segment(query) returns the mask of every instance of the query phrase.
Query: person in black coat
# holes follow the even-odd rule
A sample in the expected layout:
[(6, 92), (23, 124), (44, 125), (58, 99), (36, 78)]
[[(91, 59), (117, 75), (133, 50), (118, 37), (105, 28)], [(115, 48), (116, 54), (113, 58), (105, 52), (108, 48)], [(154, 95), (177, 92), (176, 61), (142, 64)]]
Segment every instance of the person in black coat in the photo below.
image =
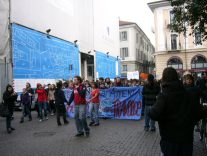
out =
[(11, 125), (11, 121), (13, 113), (14, 108), (14, 104), (17, 99), (17, 95), (18, 97), (17, 93), (15, 93), (12, 86), (11, 85), (7, 85), (6, 90), (3, 95), (3, 99), (4, 103), (8, 108), (9, 112), (9, 114), (6, 118), (6, 124), (7, 132), (10, 133), (13, 131), (11, 130), (15, 130)]
[[(194, 78), (191, 74), (187, 74), (185, 77), (185, 81), (184, 86), (186, 90), (195, 96), (195, 97), (197, 101), (196, 103), (200, 104), (200, 99), (202, 95), (202, 93), (200, 87), (196, 86), (195, 83)], [(199, 121), (196, 126), (196, 132), (200, 132), (199, 125)]]
[(197, 99), (192, 92), (187, 91), (184, 87), (181, 81), (179, 80), (177, 72), (174, 68), (168, 67), (163, 71), (162, 84), (161, 82), (162, 88), (162, 92), (158, 95), (157, 100), (149, 112), (149, 116), (154, 120), (158, 121), (160, 132), (161, 140), (160, 144), (162, 153), (166, 156), (192, 156), (193, 150), (193, 141), (194, 127), (197, 121), (206, 116), (207, 116), (207, 112), (203, 111), (202, 105), (199, 104)]
[(144, 126), (145, 131), (149, 131), (149, 130), (153, 132), (156, 130), (155, 123), (155, 121), (150, 118), (148, 114), (150, 109), (154, 104), (156, 101), (156, 97), (159, 93), (160, 92), (160, 88), (159, 85), (157, 85), (154, 81), (154, 76), (150, 74), (148, 76), (148, 80), (146, 85), (144, 86), (143, 91), (143, 103), (145, 111), (145, 128)]
[(67, 104), (67, 101), (65, 97), (64, 91), (62, 89), (62, 82), (60, 81), (56, 83), (57, 87), (55, 90), (55, 94), (54, 92), (55, 97), (55, 101), (57, 116), (57, 122), (58, 126), (61, 126), (62, 125), (60, 121), (60, 116), (64, 116), (63, 117), (64, 124), (68, 124), (69, 123), (66, 118), (66, 108), (64, 104), (66, 102)]

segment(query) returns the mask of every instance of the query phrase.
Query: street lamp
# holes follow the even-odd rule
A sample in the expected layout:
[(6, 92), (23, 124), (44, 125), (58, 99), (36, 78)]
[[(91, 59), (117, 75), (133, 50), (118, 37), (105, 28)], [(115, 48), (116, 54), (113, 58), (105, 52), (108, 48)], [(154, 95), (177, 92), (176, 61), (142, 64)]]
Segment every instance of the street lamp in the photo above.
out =
[(74, 40), (75, 47), (77, 47), (77, 44), (78, 40)]
[(50, 39), (50, 34), (49, 34), (51, 31), (51, 29), (47, 29), (46, 31), (47, 35), (47, 38)]
[(107, 54), (107, 57), (109, 57), (109, 52), (105, 53)]

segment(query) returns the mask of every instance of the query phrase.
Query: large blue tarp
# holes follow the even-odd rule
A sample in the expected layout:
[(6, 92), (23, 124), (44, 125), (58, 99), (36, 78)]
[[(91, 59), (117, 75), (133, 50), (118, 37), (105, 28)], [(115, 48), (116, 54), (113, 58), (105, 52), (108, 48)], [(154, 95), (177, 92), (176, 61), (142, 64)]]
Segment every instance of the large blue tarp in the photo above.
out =
[[(108, 77), (112, 79), (118, 76), (120, 76), (121, 71), (119, 70), (121, 70), (120, 65), (120, 61), (117, 60), (117, 58), (111, 56), (107, 56), (106, 53), (98, 52), (97, 50), (96, 55), (96, 70), (98, 73), (98, 77)], [(116, 70), (119, 72), (117, 74)], [(117, 65), (118, 62), (118, 67)], [(117, 69), (115, 68), (119, 68)]]
[[(112, 88), (100, 90), (100, 99), (99, 116), (103, 118), (119, 119), (123, 119), (138, 120), (141, 118), (142, 104), (142, 93), (143, 87), (114, 87)], [(68, 108), (67, 106), (67, 110), (69, 117), (74, 117), (74, 103), (72, 103)], [(64, 90), (65, 94), (67, 100), (69, 100), (72, 90), (67, 89), (69, 90)], [(92, 97), (87, 96), (87, 101)]]
[[(47, 37), (47, 35), (25, 27), (16, 24), (12, 24), (13, 55), (14, 65), (13, 71), (15, 79), (67, 79), (70, 77), (74, 77), (75, 75), (79, 75), (79, 52), (78, 48), (71, 43), (54, 37)], [(72, 69), (70, 72), (69, 67), (72, 64)]]

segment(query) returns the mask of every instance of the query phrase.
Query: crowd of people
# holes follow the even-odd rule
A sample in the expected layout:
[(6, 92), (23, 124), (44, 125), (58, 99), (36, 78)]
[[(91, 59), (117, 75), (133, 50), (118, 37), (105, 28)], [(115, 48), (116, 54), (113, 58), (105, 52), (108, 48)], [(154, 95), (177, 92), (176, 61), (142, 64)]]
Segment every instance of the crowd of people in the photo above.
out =
[[(39, 83), (38, 82), (36, 90), (32, 89), (30, 84), (28, 82), (23, 90), (22, 89), (21, 102), (23, 107), (22, 111), (22, 115), (20, 123), (23, 123), (26, 116), (28, 116), (29, 121), (32, 121), (31, 108), (31, 104), (34, 99), (36, 102), (36, 110), (38, 115), (39, 121), (48, 120), (48, 116), (56, 114), (57, 118), (57, 125), (60, 126), (62, 125), (60, 118), (62, 115), (64, 124), (68, 124), (69, 122), (66, 116), (66, 108), (65, 104), (70, 105), (73, 101), (75, 104), (75, 108), (74, 106), (75, 113), (74, 117), (77, 130), (77, 137), (85, 135), (89, 137), (90, 131), (89, 126), (99, 126), (99, 118), (98, 114), (100, 102), (100, 89), (106, 89), (112, 87), (132, 87), (143, 86), (143, 106), (145, 118), (145, 122), (144, 129), (146, 132), (150, 131), (155, 132), (156, 130), (155, 121), (158, 121), (161, 138), (161, 149), (164, 155), (165, 156), (177, 156), (179, 152), (189, 156), (192, 156), (193, 146), (193, 140), (194, 128), (197, 122), (201, 119), (207, 117), (207, 111), (202, 107), (201, 103), (207, 103), (207, 82), (205, 74), (202, 74), (202, 77), (196, 80), (191, 74), (187, 74), (181, 80), (179, 77), (175, 69), (171, 68), (166, 68), (163, 73), (161, 81), (156, 81), (153, 75), (149, 74), (146, 81), (132, 80), (122, 79), (118, 77), (112, 81), (108, 78), (100, 78), (96, 81), (85, 81), (79, 76), (74, 77), (73, 81), (67, 81), (65, 82), (59, 81), (55, 84), (49, 84), (46, 86)], [(8, 85), (3, 95), (4, 103), (8, 105), (9, 110), (9, 114), (6, 118), (7, 133), (11, 133), (15, 129), (11, 125), (14, 104), (17, 99), (17, 95), (11, 85)], [(88, 126), (86, 118), (86, 107), (88, 102), (91, 121)], [(72, 93), (69, 99), (67, 99), (63, 89), (69, 89)], [(90, 94), (90, 100), (86, 101), (86, 94)]]

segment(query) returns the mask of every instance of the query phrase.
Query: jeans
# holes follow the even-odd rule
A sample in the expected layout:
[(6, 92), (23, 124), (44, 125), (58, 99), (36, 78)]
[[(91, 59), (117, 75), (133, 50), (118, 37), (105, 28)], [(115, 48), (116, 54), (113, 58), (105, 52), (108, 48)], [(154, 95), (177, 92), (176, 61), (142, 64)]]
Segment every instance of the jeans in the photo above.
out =
[(155, 121), (150, 118), (148, 114), (152, 106), (145, 106), (145, 129), (150, 129), (148, 128), (153, 129), (157, 128), (155, 126)]
[(90, 103), (89, 108), (90, 116), (91, 118), (91, 122), (93, 122), (97, 124), (99, 123), (99, 104), (97, 103)]
[(78, 133), (83, 133), (83, 130), (85, 130), (85, 132), (89, 132), (90, 128), (89, 130), (86, 119), (86, 105), (75, 105), (75, 120), (76, 126)]
[(161, 146), (162, 156), (192, 156), (193, 150), (193, 143), (174, 143), (167, 141), (165, 141), (161, 139), (160, 146)]
[(13, 109), (9, 109), (9, 114), (6, 118), (6, 127), (7, 129), (11, 128), (11, 122), (13, 113)]
[(38, 102), (39, 115), (40, 119), (43, 119), (43, 114), (42, 110), (44, 110), (44, 116), (47, 117), (47, 103), (45, 102)]
[(32, 119), (31, 114), (30, 105), (23, 105), (22, 113), (22, 117), (21, 120), (23, 121), (24, 120), (24, 116), (27, 115), (29, 116), (29, 119)]

